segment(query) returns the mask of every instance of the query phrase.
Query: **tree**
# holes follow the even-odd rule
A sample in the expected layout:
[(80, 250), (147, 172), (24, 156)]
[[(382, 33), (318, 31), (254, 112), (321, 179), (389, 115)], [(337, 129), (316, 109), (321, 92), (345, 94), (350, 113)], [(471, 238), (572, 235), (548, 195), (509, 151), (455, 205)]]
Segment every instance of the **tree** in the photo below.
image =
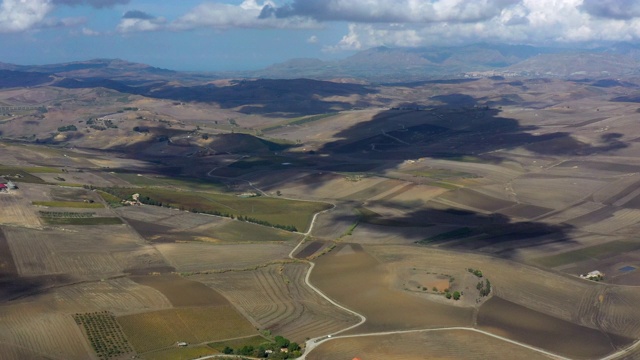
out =
[(453, 299), (455, 300), (459, 300), (461, 295), (459, 291), (455, 291), (453, 294)]
[(289, 340), (281, 336), (277, 336), (274, 338), (276, 345), (277, 349), (284, 348), (289, 346), (290, 342)]
[(447, 299), (451, 299), (452, 298), (452, 294), (448, 292), (445, 294), (445, 296)]
[(225, 354), (231, 354), (233, 353), (233, 349), (228, 346), (225, 346), (225, 347), (222, 352)]

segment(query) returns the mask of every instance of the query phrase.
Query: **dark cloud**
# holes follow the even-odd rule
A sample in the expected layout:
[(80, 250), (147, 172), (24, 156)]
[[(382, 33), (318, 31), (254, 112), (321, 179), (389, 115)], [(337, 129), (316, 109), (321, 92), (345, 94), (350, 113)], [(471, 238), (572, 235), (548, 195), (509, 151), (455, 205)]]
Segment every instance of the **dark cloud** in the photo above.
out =
[(419, 1), (399, 0), (352, 1), (330, 0), (293, 0), (293, 2), (279, 7), (265, 6), (260, 15), (260, 19), (271, 18), (286, 18), (296, 16), (307, 17), (322, 21), (344, 21), (368, 23), (437, 22), (441, 21), (464, 22), (482, 21), (499, 15), (503, 8), (519, 3), (521, 0), (494, 0), (476, 1), (440, 0), (425, 0)]
[(588, 13), (593, 16), (605, 18), (609, 18), (623, 20), (627, 20), (636, 17), (640, 17), (640, 1), (636, 0), (585, 0), (581, 6), (580, 9)]
[(87, 5), (91, 6), (95, 8), (105, 8), (112, 7), (116, 5), (121, 5), (128, 4), (131, 0), (53, 0), (53, 4), (72, 6), (83, 5)]
[(149, 14), (142, 11), (136, 10), (130, 10), (132, 11), (128, 11), (123, 15), (122, 19), (134, 19), (151, 20), (157, 18), (154, 16)]

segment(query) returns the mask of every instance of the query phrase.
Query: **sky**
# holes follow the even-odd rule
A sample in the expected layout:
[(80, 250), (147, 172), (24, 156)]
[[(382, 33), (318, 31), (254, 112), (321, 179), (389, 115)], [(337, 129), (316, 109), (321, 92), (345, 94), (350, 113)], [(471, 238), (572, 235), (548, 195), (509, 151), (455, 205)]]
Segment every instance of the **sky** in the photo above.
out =
[(219, 0), (215, 1), (197, 0), (0, 0), (0, 62), (20, 64), (46, 64), (102, 58), (117, 58), (175, 70), (206, 71), (251, 70), (296, 58), (340, 59), (375, 46), (402, 47), (445, 46), (483, 42), (570, 47), (582, 47), (622, 41), (637, 42), (640, 38), (640, 0)]

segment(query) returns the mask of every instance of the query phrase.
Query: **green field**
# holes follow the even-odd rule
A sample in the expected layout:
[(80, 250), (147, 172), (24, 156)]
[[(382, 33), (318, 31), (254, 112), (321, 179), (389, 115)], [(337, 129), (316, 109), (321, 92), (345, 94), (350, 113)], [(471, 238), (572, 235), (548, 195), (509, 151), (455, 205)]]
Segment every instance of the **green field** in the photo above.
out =
[(110, 194), (103, 191), (98, 190), (97, 192), (100, 197), (112, 207), (117, 207), (121, 206), (121, 200), (120, 198)]
[(271, 228), (266, 228), (258, 225), (245, 222), (235, 221), (231, 221), (223, 225), (215, 228), (214, 233), (216, 238), (226, 242), (231, 242), (235, 243), (240, 242), (253, 242), (257, 241), (262, 242), (277, 242), (299, 240), (301, 235), (289, 232), (284, 230)]
[(19, 184), (20, 182), (27, 183), (44, 184), (45, 182), (44, 180), (28, 172), (21, 168), (2, 166), (0, 166), (0, 177), (5, 178), (3, 179), (14, 181)]
[(33, 201), (32, 204), (39, 206), (55, 207), (76, 208), (105, 208), (101, 203), (91, 203), (80, 201)]
[(247, 157), (230, 164), (225, 167), (221, 167), (210, 173), (215, 176), (228, 177), (237, 177), (259, 170), (273, 170), (284, 169), (292, 167), (297, 167), (295, 168), (314, 165), (311, 162), (288, 157), (278, 156), (271, 155), (273, 156), (257, 156)]
[(480, 176), (470, 173), (450, 170), (444, 169), (425, 169), (421, 170), (407, 171), (406, 173), (417, 176), (437, 180), (465, 179), (466, 178), (477, 178)]
[(31, 173), (62, 173), (62, 170), (58, 169), (59, 168), (47, 167), (37, 167), (39, 166), (34, 167), (34, 166), (25, 167), (19, 166), (21, 167), (8, 166), (0, 165), (0, 173), (4, 173), (3, 172), (8, 170), (10, 171), (15, 170)]
[(45, 222), (50, 225), (117, 225), (122, 224), (122, 220), (117, 217), (100, 217), (78, 218), (69, 218), (61, 217), (57, 218), (51, 217), (41, 217)]
[(144, 354), (144, 359), (151, 360), (165, 360), (188, 359), (194, 359), (205, 356), (215, 354), (219, 354), (220, 352), (205, 345), (201, 345), (193, 346), (190, 345), (186, 347), (179, 347), (175, 346), (170, 348), (151, 352)]
[(261, 129), (261, 130), (266, 132), (275, 130), (280, 129), (287, 126), (298, 125), (302, 125), (337, 115), (339, 113), (327, 113), (321, 114), (300, 117), (288, 120), (274, 125), (270, 125)]
[(226, 341), (217, 342), (209, 343), (208, 346), (213, 349), (218, 350), (220, 353), (227, 346), (231, 348), (241, 348), (242, 346), (249, 345), (255, 347), (265, 344), (265, 343), (269, 345), (270, 341), (261, 336), (256, 335), (256, 336), (249, 337), (245, 338)]
[(207, 180), (192, 178), (170, 178), (152, 175), (141, 175), (129, 173), (116, 173), (115, 175), (120, 178), (135, 186), (152, 187), (174, 187), (189, 190), (223, 192), (227, 190), (227, 187), (223, 184), (213, 179)]
[(188, 191), (179, 191), (171, 189), (155, 188), (111, 188), (106, 190), (122, 199), (129, 199), (134, 192), (140, 194), (140, 200), (148, 204), (172, 207), (195, 212), (214, 214), (224, 216), (240, 217), (240, 216), (267, 222), (273, 226), (292, 226), (301, 231), (305, 231), (309, 225), (313, 216), (317, 212), (327, 209), (331, 206), (324, 203), (301, 201), (297, 201), (279, 198), (274, 198), (261, 196), (245, 198), (234, 195)]
[(179, 308), (122, 316), (117, 319), (127, 337), (137, 352), (144, 353), (173, 345), (180, 341), (196, 344), (257, 334), (255, 328), (230, 305), (221, 306), (197, 308)]

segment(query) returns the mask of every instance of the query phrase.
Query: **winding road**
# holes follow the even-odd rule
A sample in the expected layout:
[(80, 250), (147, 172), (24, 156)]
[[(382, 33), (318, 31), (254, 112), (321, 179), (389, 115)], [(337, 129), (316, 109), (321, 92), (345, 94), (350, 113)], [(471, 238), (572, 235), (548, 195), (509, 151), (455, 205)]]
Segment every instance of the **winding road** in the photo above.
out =
[[(366, 322), (367, 318), (363, 315), (338, 303), (329, 297), (316, 287), (309, 280), (310, 276), (315, 266), (314, 262), (307, 260), (302, 260), (310, 265), (304, 280), (306, 285), (324, 299), (336, 307), (353, 315), (360, 319), (359, 322), (341, 330), (322, 336), (310, 339), (306, 341), (303, 355), (297, 359), (304, 360), (318, 346), (326, 342), (337, 339), (377, 336), (382, 336), (402, 334), (428, 332), (455, 331), (469, 331), (478, 333), (516, 345), (546, 355), (553, 359), (562, 360), (571, 360), (569, 358), (520, 342), (473, 327), (450, 327), (408, 330), (401, 330), (382, 332), (345, 335), (338, 335), (355, 328)], [(292, 259), (295, 259), (294, 254), (306, 241), (312, 232), (318, 216), (335, 209), (336, 204), (327, 202), (331, 208), (315, 213), (312, 219), (308, 229), (305, 233), (300, 233), (305, 236), (291, 251), (288, 256)], [(626, 348), (618, 351), (600, 359), (602, 360), (613, 360), (629, 354), (640, 345), (640, 339)], [(202, 360), (216, 358), (233, 358), (238, 356), (232, 355), (221, 355), (220, 354), (202, 357), (195, 360)], [(264, 196), (269, 196), (267, 193), (253, 185), (250, 181), (244, 180), (255, 190)], [(210, 173), (218, 168), (215, 168), (207, 173), (208, 176), (217, 177)], [(308, 201), (310, 200), (290, 199), (300, 201)]]

